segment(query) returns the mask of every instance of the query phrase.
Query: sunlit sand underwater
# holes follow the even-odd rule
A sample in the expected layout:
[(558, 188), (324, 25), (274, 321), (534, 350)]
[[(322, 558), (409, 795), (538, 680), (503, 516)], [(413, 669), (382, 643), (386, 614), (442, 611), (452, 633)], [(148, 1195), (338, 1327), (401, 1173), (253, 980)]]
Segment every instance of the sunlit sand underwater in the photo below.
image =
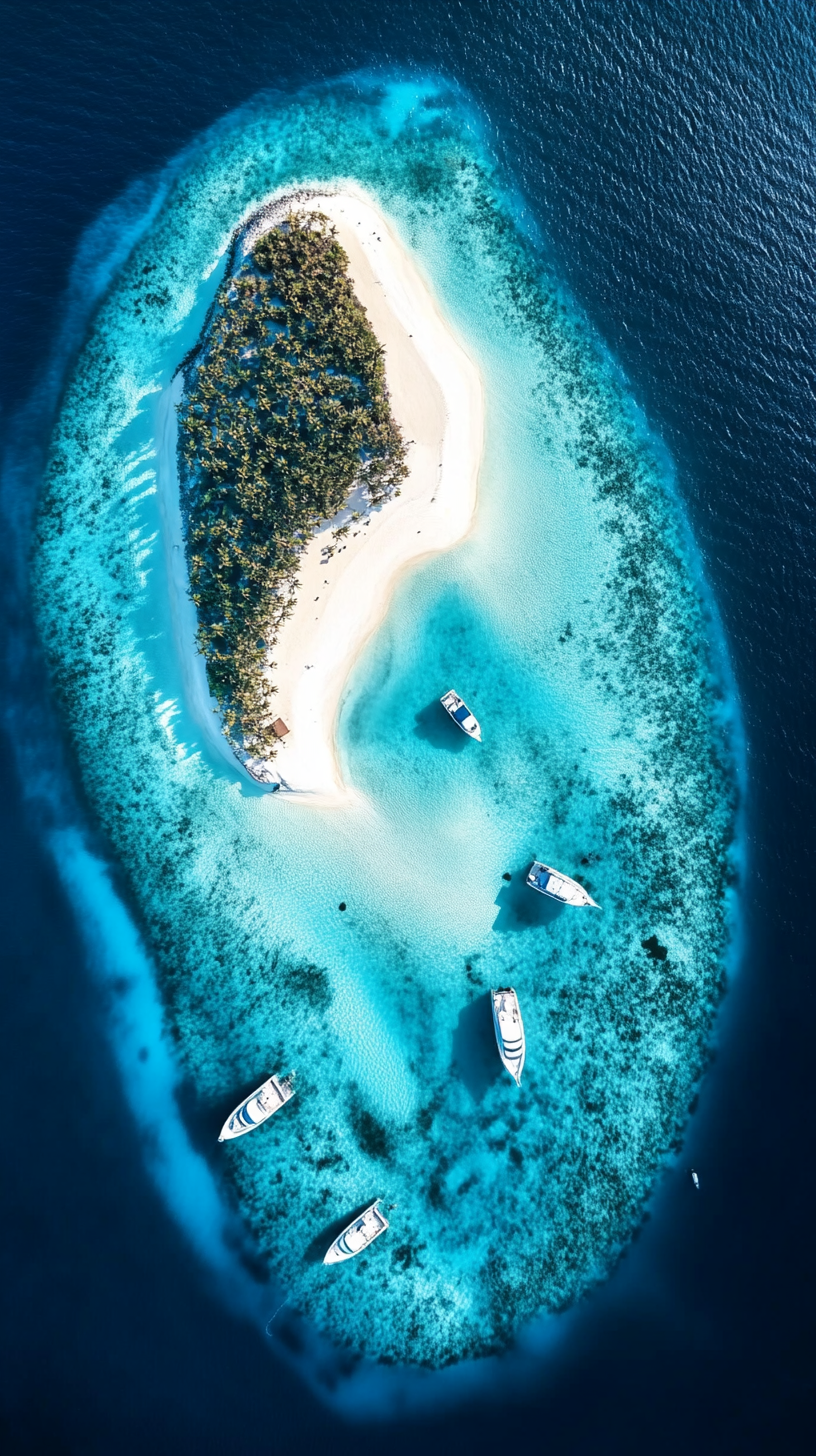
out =
[[(252, 1237), (255, 1275), (289, 1296), (280, 1329), (299, 1314), (340, 1347), (388, 1363), (438, 1366), (501, 1349), (536, 1312), (563, 1310), (608, 1272), (636, 1230), (660, 1168), (676, 1151), (706, 1053), (734, 926), (737, 718), (721, 639), (673, 487), (671, 463), (628, 397), (621, 378), (556, 280), (494, 168), (467, 101), (438, 83), (408, 86), (358, 78), (291, 98), (261, 98), (198, 140), (162, 178), (152, 216), (97, 315), (61, 409), (40, 519), (35, 577), (41, 629), (87, 796), (111, 847), (148, 946), (184, 1086), (187, 1120)], [(370, 192), (414, 257), (485, 383), (486, 439), (475, 528), (461, 545), (402, 576), (386, 619), (357, 662), (341, 707), (337, 744), (344, 777), (360, 793), (359, 805), (325, 812), (257, 791), (207, 748), (188, 710), (170, 628), (167, 571), (156, 487), (156, 438), (162, 393), (201, 330), (234, 228), (275, 191), (350, 178)], [(259, 1132), (219, 1149), (214, 1139), (226, 1113), (268, 1074), (296, 1067), (298, 1096)], [(389, 1232), (351, 1265), (326, 1270), (319, 1261), (338, 1223), (378, 1195), (392, 1207)], [(501, 1069), (492, 1038), (489, 987), (514, 985), (524, 1013), (528, 1057), (520, 1091)], [(523, 887), (533, 857), (583, 877), (602, 912), (559, 910)], [(445, 718), (436, 700), (454, 686), (482, 721), (484, 744), (469, 743)]]

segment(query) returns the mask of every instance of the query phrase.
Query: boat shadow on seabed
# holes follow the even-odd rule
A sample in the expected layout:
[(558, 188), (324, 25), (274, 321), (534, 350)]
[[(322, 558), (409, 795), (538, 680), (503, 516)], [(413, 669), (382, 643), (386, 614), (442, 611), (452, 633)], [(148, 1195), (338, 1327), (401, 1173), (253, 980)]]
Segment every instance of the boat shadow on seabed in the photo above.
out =
[(503, 885), (494, 902), (498, 908), (498, 913), (493, 923), (493, 930), (499, 932), (521, 931), (533, 927), (547, 926), (560, 916), (564, 908), (562, 904), (530, 888), (526, 883), (526, 877), (531, 864), (529, 860), (522, 868), (514, 869), (510, 881)]
[(455, 754), (465, 751), (468, 747), (470, 740), (453, 722), (437, 698), (415, 715), (414, 735), (427, 742), (433, 747)]
[(475, 998), (461, 1010), (453, 1035), (452, 1056), (454, 1074), (458, 1076), (475, 1102), (480, 1103), (489, 1088), (502, 1074), (502, 1067), (497, 1051), (490, 994), (489, 992)]
[(186, 1077), (176, 1086), (176, 1099), (186, 1132), (194, 1149), (209, 1159), (214, 1156), (213, 1142), (228, 1116), (248, 1097), (264, 1083), (270, 1074), (266, 1061), (258, 1064), (254, 1075), (230, 1085), (227, 1091), (214, 1098), (202, 1097), (199, 1093), (192, 1077)]

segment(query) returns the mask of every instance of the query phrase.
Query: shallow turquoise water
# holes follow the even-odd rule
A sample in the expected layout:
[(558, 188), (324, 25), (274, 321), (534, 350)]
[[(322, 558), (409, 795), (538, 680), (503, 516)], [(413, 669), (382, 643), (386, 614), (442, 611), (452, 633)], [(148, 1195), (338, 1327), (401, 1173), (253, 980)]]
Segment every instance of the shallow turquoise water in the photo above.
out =
[[(660, 1166), (673, 1151), (704, 1063), (734, 917), (737, 722), (720, 639), (673, 490), (670, 461), (628, 399), (621, 380), (519, 226), (465, 101), (437, 84), (388, 86), (359, 79), (289, 100), (262, 99), (206, 135), (167, 171), (152, 219), (100, 310), (62, 408), (41, 516), (36, 574), (40, 622), (89, 800), (113, 848), (149, 946), (195, 1119), (216, 1133), (222, 1113), (273, 1068), (298, 1067), (298, 1098), (258, 1135), (212, 1153), (212, 1163), (252, 1233), (258, 1264), (334, 1342), (387, 1361), (438, 1365), (501, 1347), (535, 1311), (562, 1309), (610, 1268), (637, 1226)], [(338, 729), (345, 776), (365, 794), (369, 807), (324, 815), (250, 791), (199, 743), (173, 652), (152, 453), (159, 395), (200, 329), (233, 228), (275, 189), (351, 176), (377, 195), (484, 374), (488, 431), (476, 529), (463, 545), (410, 574), (349, 682)], [(353, 1266), (326, 1272), (316, 1259), (332, 1223), (378, 1194), (395, 1205), (390, 1233)], [(486, 991), (509, 980), (520, 996), (529, 1046), (523, 1088), (517, 1092), (494, 1056)], [(533, 855), (587, 877), (602, 914), (553, 912), (520, 882)], [(471, 745), (441, 718), (434, 702), (453, 683), (483, 721), (485, 744)], [(669, 954), (653, 962), (641, 942), (655, 934)]]

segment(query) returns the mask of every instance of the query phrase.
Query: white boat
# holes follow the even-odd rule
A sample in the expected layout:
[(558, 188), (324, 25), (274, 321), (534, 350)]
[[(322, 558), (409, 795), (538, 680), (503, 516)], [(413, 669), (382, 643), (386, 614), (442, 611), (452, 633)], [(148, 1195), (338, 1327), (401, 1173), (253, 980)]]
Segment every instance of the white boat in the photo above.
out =
[(511, 988), (500, 988), (491, 992), (494, 1027), (499, 1053), (503, 1064), (519, 1086), (525, 1059), (526, 1045), (522, 1018), (515, 990)]
[(560, 903), (576, 906), (588, 906), (600, 908), (579, 882), (541, 863), (536, 861), (528, 873), (526, 884), (530, 887)]
[(699, 1178), (696, 1170), (692, 1168), (690, 1171), (692, 1181), (694, 1186), (697, 1191), (699, 1191)]
[(478, 721), (458, 694), (451, 689), (441, 697), (440, 703), (459, 728), (469, 737), (481, 742), (481, 729)]
[(237, 1107), (224, 1124), (218, 1140), (220, 1142), (242, 1136), (263, 1123), (284, 1105), (295, 1093), (293, 1072), (282, 1078), (273, 1075)]
[(331, 1265), (350, 1259), (364, 1250), (382, 1233), (390, 1226), (378, 1207), (380, 1200), (376, 1199), (364, 1212), (351, 1222), (331, 1244), (323, 1260), (324, 1265)]

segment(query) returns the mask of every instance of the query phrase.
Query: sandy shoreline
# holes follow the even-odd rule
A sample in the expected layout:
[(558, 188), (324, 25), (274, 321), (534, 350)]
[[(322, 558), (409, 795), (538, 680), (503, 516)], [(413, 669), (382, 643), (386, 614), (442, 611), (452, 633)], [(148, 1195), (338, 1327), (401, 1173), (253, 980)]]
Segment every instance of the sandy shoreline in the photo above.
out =
[[(344, 688), (356, 658), (386, 612), (397, 577), (412, 561), (452, 546), (468, 533), (474, 516), (483, 436), (482, 386), (478, 370), (455, 339), (412, 260), (369, 197), (348, 183), (340, 192), (311, 196), (307, 205), (330, 216), (346, 253), (354, 289), (384, 350), (391, 406), (408, 445), (409, 475), (397, 500), (363, 514), (327, 564), (320, 564), (332, 533), (331, 523), (317, 533), (302, 556), (296, 607), (273, 648), (270, 676), (277, 689), (274, 708), (291, 729), (269, 769), (289, 797), (322, 806), (346, 804), (358, 797), (342, 782), (335, 747), (335, 724)], [(182, 542), (175, 446), (175, 402), (182, 386), (179, 378), (159, 406), (160, 497), (173, 619), (188, 706), (211, 746), (244, 774), (221, 732), (201, 657), (195, 650), (195, 609), (190, 601)]]

